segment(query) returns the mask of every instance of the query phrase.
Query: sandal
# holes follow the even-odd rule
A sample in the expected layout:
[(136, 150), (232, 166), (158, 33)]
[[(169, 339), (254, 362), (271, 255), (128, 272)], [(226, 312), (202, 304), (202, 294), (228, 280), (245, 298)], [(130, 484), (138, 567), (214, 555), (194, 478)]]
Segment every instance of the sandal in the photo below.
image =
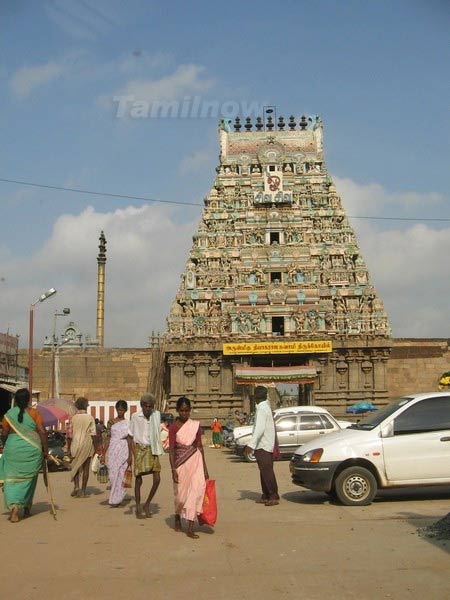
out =
[(80, 491), (78, 488), (74, 488), (70, 495), (72, 496), (70, 497), (78, 497), (78, 495)]

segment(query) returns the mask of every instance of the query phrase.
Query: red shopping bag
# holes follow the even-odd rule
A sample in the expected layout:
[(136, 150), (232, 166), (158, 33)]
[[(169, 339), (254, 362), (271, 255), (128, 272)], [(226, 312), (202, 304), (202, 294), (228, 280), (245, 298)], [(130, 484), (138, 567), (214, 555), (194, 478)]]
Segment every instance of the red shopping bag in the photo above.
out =
[(217, 518), (217, 504), (216, 495), (215, 480), (210, 480), (210, 479), (206, 481), (206, 485), (205, 494), (203, 502), (202, 513), (198, 517), (198, 521), (200, 525), (207, 525), (214, 526)]
[(128, 467), (125, 472), (124, 474), (123, 483), (123, 487), (126, 488), (131, 488), (132, 486), (132, 468), (130, 467)]

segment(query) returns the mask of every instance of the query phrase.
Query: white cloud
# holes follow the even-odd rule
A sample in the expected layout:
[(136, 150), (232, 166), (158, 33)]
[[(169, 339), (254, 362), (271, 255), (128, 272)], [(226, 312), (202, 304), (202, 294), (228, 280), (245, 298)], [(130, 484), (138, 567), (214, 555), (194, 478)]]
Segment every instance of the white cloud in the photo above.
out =
[(151, 55), (139, 50), (134, 53), (124, 56), (117, 61), (114, 62), (114, 68), (122, 74), (126, 75), (140, 71), (145, 71), (157, 69), (173, 67), (174, 59), (171, 54), (161, 52)]
[(155, 100), (169, 100), (177, 99), (189, 93), (199, 93), (209, 90), (213, 84), (212, 79), (200, 79), (206, 68), (198, 65), (188, 64), (178, 66), (174, 72), (159, 79), (147, 80), (137, 80), (131, 81), (122, 89), (122, 94), (134, 96), (137, 100), (151, 102)]
[(381, 185), (376, 183), (361, 185), (348, 178), (333, 177), (333, 180), (342, 199), (347, 215), (352, 216), (388, 216), (405, 217), (427, 216), (428, 209), (439, 218), (438, 207), (445, 204), (445, 199), (442, 195), (435, 193), (420, 193), (408, 191), (398, 192), (391, 192), (385, 189)]
[[(448, 309), (450, 294), (450, 281), (447, 264), (450, 253), (450, 223), (436, 221), (422, 222), (349, 219), (356, 233), (359, 246), (368, 266), (372, 281), (384, 302), (393, 330), (394, 337), (450, 337), (450, 321), (448, 317)], [(390, 192), (378, 184), (360, 185), (350, 180), (333, 177), (347, 215), (419, 218), (448, 217), (448, 200), (436, 193)]]
[(34, 89), (47, 84), (60, 77), (66, 72), (69, 65), (52, 61), (45, 64), (29, 67), (23, 67), (17, 71), (12, 77), (10, 83), (11, 88), (15, 95), (21, 98), (29, 96)]
[(26, 345), (29, 304), (48, 288), (56, 287), (58, 294), (35, 309), (35, 345), (40, 345), (46, 335), (51, 335), (53, 313), (56, 308), (71, 307), (71, 315), (67, 320), (60, 318), (58, 325), (60, 331), (69, 319), (75, 321), (84, 333), (95, 336), (98, 238), (101, 230), (105, 232), (107, 244), (105, 319), (105, 344), (109, 346), (147, 346), (151, 330), (164, 331), (166, 317), (176, 292), (195, 228), (195, 223), (175, 224), (172, 208), (148, 205), (140, 208), (130, 207), (110, 213), (100, 213), (90, 208), (77, 215), (64, 215), (55, 222), (51, 237), (35, 256), (25, 259), (10, 260), (2, 273), (5, 278), (0, 296), (1, 332), (10, 326), (12, 332), (21, 334), (21, 346)]
[(114, 98), (121, 98), (126, 97), (131, 99), (130, 101), (137, 103), (168, 102), (182, 99), (184, 96), (192, 94), (199, 94), (207, 91), (214, 85), (214, 81), (210, 78), (201, 78), (205, 70), (203, 66), (191, 64), (182, 64), (177, 67), (174, 72), (159, 78), (149, 79), (135, 79), (130, 81), (125, 85), (108, 96), (102, 96), (97, 99), (97, 103), (103, 107), (109, 107)]

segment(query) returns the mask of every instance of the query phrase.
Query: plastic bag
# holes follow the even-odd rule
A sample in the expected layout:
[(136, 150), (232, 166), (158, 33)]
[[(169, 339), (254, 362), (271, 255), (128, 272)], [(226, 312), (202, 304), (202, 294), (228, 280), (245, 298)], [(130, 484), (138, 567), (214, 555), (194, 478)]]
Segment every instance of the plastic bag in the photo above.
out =
[(94, 474), (97, 474), (100, 468), (101, 464), (100, 458), (98, 453), (95, 453), (92, 459), (91, 464), (91, 469)]
[(123, 487), (126, 488), (131, 488), (132, 486), (132, 468), (130, 467), (128, 467), (125, 472), (124, 474), (123, 483)]
[(97, 481), (100, 483), (108, 483), (108, 470), (106, 465), (101, 465), (98, 471), (97, 476)]
[(212, 526), (216, 523), (217, 517), (217, 502), (216, 495), (215, 480), (210, 480), (210, 479), (206, 481), (206, 486), (202, 509), (202, 513), (198, 517), (198, 521), (200, 525), (208, 525)]

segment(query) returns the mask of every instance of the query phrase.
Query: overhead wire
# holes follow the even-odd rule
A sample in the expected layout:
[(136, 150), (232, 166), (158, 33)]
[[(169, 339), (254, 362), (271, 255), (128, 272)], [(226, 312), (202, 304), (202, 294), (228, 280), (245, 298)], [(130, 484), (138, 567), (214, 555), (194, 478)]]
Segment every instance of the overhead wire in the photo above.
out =
[[(175, 201), (177, 200), (165, 200), (127, 194), (122, 194), (106, 192), (101, 192), (90, 190), (75, 188), (69, 188), (61, 186), (9, 179), (4, 178), (0, 178), (0, 182), (8, 183), (46, 189), (90, 195), (132, 200), (137, 200), (145, 202), (180, 205), (185, 206), (194, 206), (203, 207), (202, 203)], [(429, 217), (418, 218), (412, 217), (392, 217), (353, 215), (345, 215), (350, 219), (382, 220), (387, 221), (437, 222), (450, 222), (450, 218), (441, 217), (437, 218)]]

